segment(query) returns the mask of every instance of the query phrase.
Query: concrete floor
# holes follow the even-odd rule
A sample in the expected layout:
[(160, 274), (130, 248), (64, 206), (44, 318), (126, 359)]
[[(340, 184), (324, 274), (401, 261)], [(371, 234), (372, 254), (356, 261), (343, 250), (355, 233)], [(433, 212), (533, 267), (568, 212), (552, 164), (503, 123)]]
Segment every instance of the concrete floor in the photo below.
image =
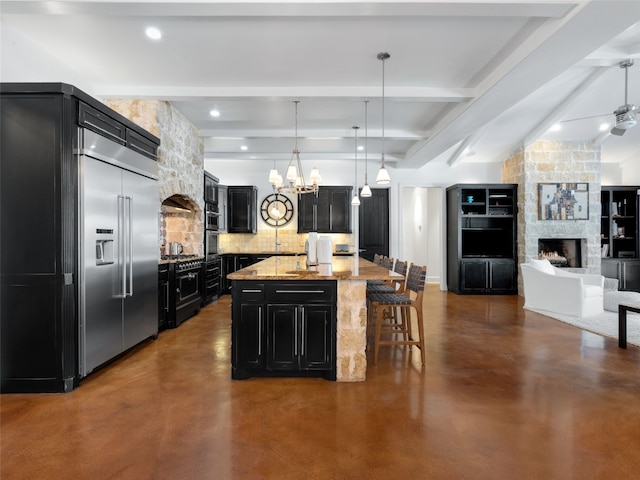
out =
[(591, 334), (549, 318), (523, 310), (521, 296), (460, 296), (440, 291), (430, 284), (425, 295), (427, 366), (421, 368), (419, 351), (398, 347), (383, 347), (378, 365), (369, 365), (366, 383), (336, 383), (320, 379), (260, 378), (238, 381), (230, 380), (230, 297), (222, 297), (175, 330), (170, 330), (85, 380), (75, 391), (67, 394), (1, 395), (1, 479), (181, 479), (453, 479), (640, 479), (640, 348), (619, 349), (615, 340)]

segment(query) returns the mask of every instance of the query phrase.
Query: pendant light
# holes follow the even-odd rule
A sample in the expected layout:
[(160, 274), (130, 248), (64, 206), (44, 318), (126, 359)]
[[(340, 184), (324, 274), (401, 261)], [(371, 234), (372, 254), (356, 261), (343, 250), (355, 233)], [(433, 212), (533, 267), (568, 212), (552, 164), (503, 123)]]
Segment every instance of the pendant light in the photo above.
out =
[(317, 192), (321, 181), (319, 170), (315, 166), (311, 171), (310, 178), (311, 184), (306, 183), (301, 165), (300, 154), (298, 147), (298, 105), (299, 101), (294, 101), (295, 109), (295, 146), (287, 168), (285, 177), (288, 183), (285, 185), (281, 176), (275, 167), (274, 161), (274, 168), (270, 170), (269, 180), (275, 189), (280, 193), (300, 194)]
[(355, 137), (354, 135), (355, 141), (355, 154), (354, 158), (355, 162), (355, 191), (351, 203), (352, 206), (359, 206), (361, 203), (358, 195), (357, 166), (357, 152), (358, 148), (357, 141), (357, 132), (359, 128), (358, 126), (353, 126)]
[(382, 142), (381, 165), (376, 178), (376, 184), (389, 184), (391, 181), (389, 174), (385, 167), (385, 143), (384, 122), (385, 118), (384, 103), (385, 97), (384, 93), (385, 81), (385, 72), (384, 65), (386, 59), (390, 58), (390, 54), (386, 52), (381, 52), (377, 54), (377, 58), (382, 61)]
[(368, 171), (367, 167), (368, 159), (368, 125), (367, 121), (368, 115), (368, 100), (364, 100), (365, 108), (365, 139), (364, 143), (365, 159), (365, 178), (363, 187), (360, 193), (360, 197), (371, 197), (372, 193), (370, 188), (368, 184)]

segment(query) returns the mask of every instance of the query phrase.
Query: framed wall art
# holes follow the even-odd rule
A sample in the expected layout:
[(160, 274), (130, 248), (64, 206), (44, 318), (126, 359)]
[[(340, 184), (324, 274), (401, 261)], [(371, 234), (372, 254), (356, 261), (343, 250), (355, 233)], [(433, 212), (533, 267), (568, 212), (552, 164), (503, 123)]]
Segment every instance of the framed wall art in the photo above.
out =
[(538, 203), (539, 207), (539, 220), (588, 220), (589, 216), (588, 207), (589, 202), (588, 193), (588, 183), (539, 183), (538, 186), (539, 199)]

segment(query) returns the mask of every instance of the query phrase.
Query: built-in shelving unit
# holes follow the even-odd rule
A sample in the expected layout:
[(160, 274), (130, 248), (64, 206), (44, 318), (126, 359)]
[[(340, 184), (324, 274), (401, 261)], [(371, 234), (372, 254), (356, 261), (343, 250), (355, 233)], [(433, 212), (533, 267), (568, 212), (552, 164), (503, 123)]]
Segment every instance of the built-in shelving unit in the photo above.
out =
[(517, 288), (516, 241), (516, 211), (517, 186), (512, 184), (463, 184), (451, 186), (447, 190), (447, 241), (448, 251), (447, 266), (448, 290), (457, 293), (516, 293)]
[(640, 186), (603, 186), (601, 190), (601, 232), (602, 274), (607, 277), (619, 279), (620, 290), (629, 290), (640, 291), (640, 272), (639, 225), (638, 218), (639, 206), (638, 195), (640, 191)]

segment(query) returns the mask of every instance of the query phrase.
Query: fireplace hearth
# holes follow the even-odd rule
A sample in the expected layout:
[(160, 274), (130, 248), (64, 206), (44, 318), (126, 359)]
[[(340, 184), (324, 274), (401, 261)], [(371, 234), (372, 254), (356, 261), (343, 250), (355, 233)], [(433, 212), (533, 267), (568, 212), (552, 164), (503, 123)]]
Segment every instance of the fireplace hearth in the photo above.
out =
[(582, 268), (582, 245), (585, 239), (577, 238), (540, 238), (538, 241), (538, 257), (541, 259), (548, 259), (555, 267)]

